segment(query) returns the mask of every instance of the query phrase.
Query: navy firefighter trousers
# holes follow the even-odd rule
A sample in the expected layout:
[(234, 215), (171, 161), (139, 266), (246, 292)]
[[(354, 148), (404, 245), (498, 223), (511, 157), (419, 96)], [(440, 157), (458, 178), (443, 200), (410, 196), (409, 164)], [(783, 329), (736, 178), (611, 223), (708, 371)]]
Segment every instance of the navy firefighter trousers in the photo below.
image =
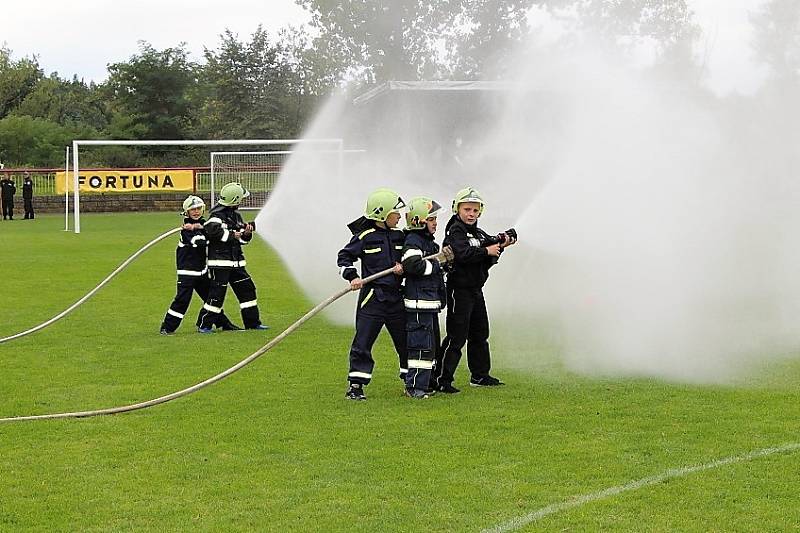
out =
[(406, 313), (402, 299), (390, 299), (382, 297), (380, 288), (373, 289), (368, 286), (360, 290), (355, 325), (355, 333), (349, 356), (349, 368), (348, 381), (352, 383), (369, 384), (374, 368), (374, 360), (372, 354), (372, 348), (383, 326), (388, 330), (399, 358), (400, 372), (401, 379), (405, 379), (408, 368), (408, 360), (406, 336)]

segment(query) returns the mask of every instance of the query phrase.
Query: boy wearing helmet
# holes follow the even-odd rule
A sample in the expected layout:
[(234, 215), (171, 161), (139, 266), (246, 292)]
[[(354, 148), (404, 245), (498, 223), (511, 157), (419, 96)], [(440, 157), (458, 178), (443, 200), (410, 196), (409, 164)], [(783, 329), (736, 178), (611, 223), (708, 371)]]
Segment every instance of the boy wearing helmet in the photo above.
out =
[(503, 249), (516, 241), (515, 235), (504, 234), (503, 245), (478, 227), (477, 223), (484, 207), (483, 199), (476, 189), (468, 187), (458, 192), (452, 204), (453, 215), (447, 224), (443, 245), (452, 247), (455, 258), (452, 267), (447, 276), (447, 311), (446, 324), (447, 334), (442, 344), (441, 353), (442, 360), (437, 362), (436, 378), (439, 391), (447, 393), (460, 392), (452, 384), (455, 372), (461, 357), (461, 350), (467, 343), (467, 356), (469, 369), (471, 374), (470, 385), (479, 387), (503, 385), (500, 380), (490, 375), (489, 327), (488, 316), (482, 289), (488, 277), (488, 271), (498, 260)]
[[(348, 390), (345, 397), (354, 400), (366, 400), (363, 387), (371, 381), (374, 362), (371, 351), (382, 327), (386, 325), (400, 360), (400, 378), (404, 379), (408, 369), (407, 364), (405, 317), (401, 288), (402, 267), (400, 263), (404, 239), (403, 232), (396, 228), (404, 202), (395, 191), (383, 188), (372, 192), (368, 197), (364, 216), (348, 224), (352, 237), (347, 245), (339, 251), (337, 261), (342, 277), (349, 282), (353, 290), (360, 290), (356, 311), (355, 332), (349, 356)], [(394, 266), (394, 275), (383, 276), (364, 286), (361, 279)], [(361, 262), (361, 276), (353, 263), (357, 261)]]
[(406, 394), (410, 397), (420, 399), (427, 398), (434, 390), (431, 379), (435, 358), (441, 341), (439, 328), (438, 313), (446, 304), (445, 287), (442, 268), (437, 260), (423, 258), (439, 253), (439, 246), (433, 241), (437, 226), (437, 213), (441, 207), (438, 203), (427, 197), (415, 197), (409, 203), (409, 209), (406, 215), (405, 243), (402, 253), (402, 267), (406, 277), (404, 291), (404, 304), (406, 312), (406, 321), (408, 356), (408, 372), (406, 378)]
[(241, 202), (250, 193), (239, 183), (233, 182), (221, 187), (218, 203), (212, 208), (209, 218), (204, 227), (208, 240), (208, 265), (211, 282), (208, 296), (198, 318), (198, 332), (211, 334), (213, 325), (219, 325), (223, 315), (223, 305), (229, 282), (238, 300), (245, 329), (267, 330), (268, 326), (261, 324), (256, 295), (256, 288), (245, 268), (246, 261), (241, 248), (251, 241), (254, 229), (253, 223), (245, 223), (237, 209)]
[[(207, 273), (206, 256), (206, 237), (203, 230), (205, 204), (199, 196), (190, 195), (183, 203), (183, 212), (184, 218), (176, 251), (177, 281), (177, 293), (162, 322), (160, 329), (161, 335), (172, 335), (179, 326), (189, 306), (193, 291), (197, 293), (203, 301), (207, 300), (210, 283)], [(236, 330), (241, 329), (230, 322), (224, 312), (220, 318), (220, 328), (224, 330)]]

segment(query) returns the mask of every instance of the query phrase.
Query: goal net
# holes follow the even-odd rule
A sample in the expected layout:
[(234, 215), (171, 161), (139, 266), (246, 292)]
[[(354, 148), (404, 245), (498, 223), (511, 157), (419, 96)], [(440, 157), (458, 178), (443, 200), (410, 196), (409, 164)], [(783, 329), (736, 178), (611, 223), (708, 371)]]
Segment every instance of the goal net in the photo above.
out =
[(276, 150), (272, 151), (244, 152), (212, 152), (210, 159), (210, 173), (198, 173), (197, 187), (201, 191), (209, 191), (212, 204), (216, 201), (219, 191), (224, 184), (232, 182), (239, 182), (250, 192), (250, 196), (242, 201), (239, 209), (260, 209), (265, 204), (276, 184), (278, 177), (288, 158), (293, 154), (293, 150)]

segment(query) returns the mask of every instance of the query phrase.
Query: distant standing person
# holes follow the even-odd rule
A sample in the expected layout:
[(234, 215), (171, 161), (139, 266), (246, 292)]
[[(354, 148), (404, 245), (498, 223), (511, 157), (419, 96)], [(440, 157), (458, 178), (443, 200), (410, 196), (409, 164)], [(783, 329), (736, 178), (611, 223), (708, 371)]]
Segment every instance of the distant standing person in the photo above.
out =
[(0, 180), (0, 191), (2, 194), (2, 206), (3, 220), (10, 219), (8, 220), (13, 220), (13, 198), (16, 191), (16, 187), (12, 178), (7, 176), (2, 180)]
[(34, 212), (32, 203), (33, 193), (33, 182), (28, 172), (24, 173), (23, 189), (24, 213), (24, 219), (34, 219)]

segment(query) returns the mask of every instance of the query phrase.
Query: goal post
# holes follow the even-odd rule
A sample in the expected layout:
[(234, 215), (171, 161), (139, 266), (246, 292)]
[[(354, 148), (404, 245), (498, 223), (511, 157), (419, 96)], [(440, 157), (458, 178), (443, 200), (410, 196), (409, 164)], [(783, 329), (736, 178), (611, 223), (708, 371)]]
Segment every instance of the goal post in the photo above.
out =
[[(98, 146), (132, 146), (136, 147), (155, 146), (189, 147), (194, 146), (223, 146), (232, 149), (236, 147), (293, 146), (299, 144), (310, 144), (321, 143), (333, 148), (340, 154), (343, 152), (343, 140), (339, 138), (328, 138), (326, 139), (253, 139), (195, 140), (73, 140), (72, 145), (73, 179), (73, 203), (74, 233), (80, 233), (80, 153), (81, 147)], [(339, 168), (341, 171), (341, 154), (339, 160)]]

